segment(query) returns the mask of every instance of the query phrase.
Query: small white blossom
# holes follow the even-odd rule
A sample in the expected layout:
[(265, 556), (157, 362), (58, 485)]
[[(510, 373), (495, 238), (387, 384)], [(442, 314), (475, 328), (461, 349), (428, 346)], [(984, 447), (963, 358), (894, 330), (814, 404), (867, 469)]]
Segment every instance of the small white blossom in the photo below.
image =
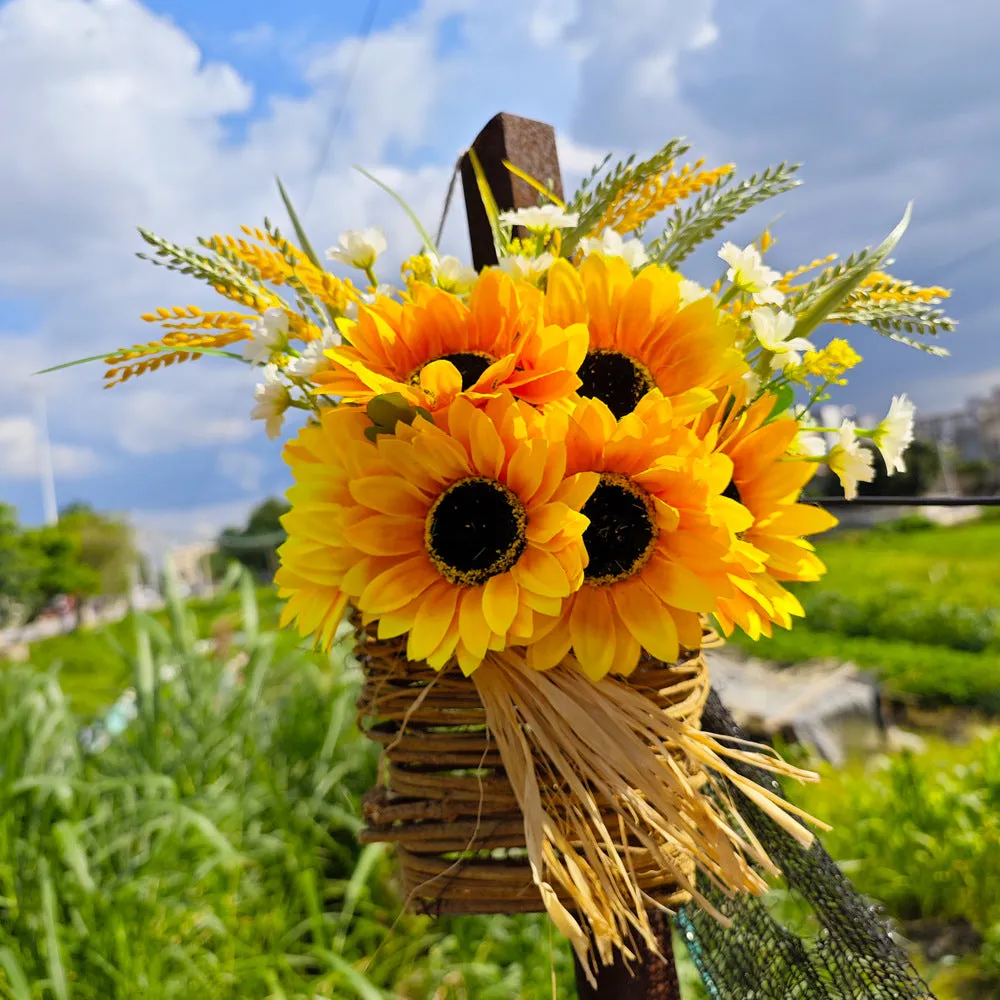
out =
[(784, 301), (784, 296), (771, 286), (781, 277), (780, 273), (764, 265), (761, 255), (752, 243), (741, 250), (731, 242), (726, 242), (718, 252), (718, 256), (729, 265), (726, 277), (739, 291), (752, 294), (755, 302), (760, 305), (766, 304), (781, 305)]
[(551, 267), (555, 259), (552, 254), (546, 252), (535, 258), (531, 258), (518, 255), (511, 255), (502, 258), (499, 263), (500, 269), (515, 278), (532, 281), (536, 279)]
[(771, 370), (780, 370), (791, 365), (798, 365), (801, 361), (800, 351), (811, 350), (813, 345), (805, 338), (789, 338), (795, 325), (795, 318), (787, 313), (769, 308), (756, 308), (751, 313), (751, 324), (758, 341), (765, 350), (774, 353), (771, 362)]
[(308, 342), (298, 358), (291, 359), (286, 366), (286, 371), (293, 376), (305, 379), (311, 378), (320, 368), (325, 366), (327, 360), (324, 355), (325, 351), (342, 343), (342, 338), (340, 333), (331, 327), (324, 327), (321, 338)]
[[(360, 298), (363, 303), (367, 305), (373, 304), (379, 296), (390, 297), (396, 292), (396, 288), (392, 285), (388, 283), (380, 283), (374, 291), (361, 293)], [(358, 301), (350, 301), (346, 306), (344, 315), (348, 319), (353, 321), (358, 319)]]
[(327, 258), (366, 271), (373, 266), (378, 256), (386, 250), (387, 244), (384, 232), (380, 228), (371, 227), (360, 231), (349, 231), (338, 237), (339, 248), (331, 248), (326, 251)]
[(686, 279), (681, 279), (679, 286), (679, 306), (683, 309), (688, 305), (703, 298), (708, 298), (715, 302), (715, 297), (712, 293), (693, 281)]
[(269, 439), (274, 440), (280, 432), (283, 424), (285, 411), (290, 404), (291, 400), (287, 386), (282, 382), (277, 367), (269, 363), (264, 369), (265, 382), (257, 385), (254, 392), (256, 404), (251, 413), (251, 419), (260, 419), (265, 421), (265, 429)]
[(456, 256), (448, 255), (438, 260), (432, 257), (433, 265), (433, 274), (440, 289), (453, 294), (460, 294), (468, 291), (477, 279), (477, 273), (474, 267), (464, 264)]
[(904, 393), (901, 397), (893, 396), (887, 416), (879, 423), (873, 435), (873, 440), (883, 457), (890, 475), (896, 472), (905, 472), (906, 468), (903, 453), (912, 441), (915, 410), (914, 405)]
[(289, 327), (288, 317), (284, 309), (277, 307), (266, 309), (259, 320), (250, 323), (251, 339), (244, 342), (242, 355), (244, 359), (256, 365), (266, 364), (271, 358), (272, 354), (284, 346)]
[(754, 292), (752, 296), (754, 303), (758, 305), (773, 305), (779, 307), (784, 304), (785, 298), (784, 294), (772, 286), (770, 286), (758, 292)]
[(636, 238), (624, 240), (620, 233), (612, 229), (607, 229), (600, 238), (586, 238), (580, 241), (580, 246), (584, 254), (599, 253), (609, 256), (622, 257), (633, 271), (647, 263), (649, 259), (642, 241)]
[(748, 371), (743, 374), (742, 378), (747, 383), (750, 400), (755, 399), (760, 391), (762, 383), (760, 377), (752, 371)]
[(522, 226), (534, 232), (545, 232), (555, 229), (562, 229), (575, 227), (579, 221), (579, 213), (570, 213), (555, 205), (551, 205), (523, 208), (501, 213), (498, 220), (504, 224), (514, 226)]
[(856, 499), (858, 491), (857, 487), (859, 482), (870, 482), (875, 478), (871, 451), (861, 446), (855, 432), (855, 422), (846, 418), (841, 425), (838, 442), (834, 446), (827, 457), (827, 463), (832, 471), (837, 475), (844, 489), (845, 497), (849, 500)]
[[(828, 435), (825, 440), (823, 434), (814, 431), (819, 425), (816, 419), (804, 404), (797, 404), (791, 410), (792, 414), (800, 425), (800, 429), (790, 449), (793, 453), (820, 456), (825, 455), (828, 449), (836, 444), (839, 439), (839, 434)], [(840, 413), (839, 408), (834, 407), (836, 414), (828, 423), (832, 425), (840, 422)], [(824, 406), (824, 410), (830, 409)], [(827, 471), (824, 467), (823, 472)]]

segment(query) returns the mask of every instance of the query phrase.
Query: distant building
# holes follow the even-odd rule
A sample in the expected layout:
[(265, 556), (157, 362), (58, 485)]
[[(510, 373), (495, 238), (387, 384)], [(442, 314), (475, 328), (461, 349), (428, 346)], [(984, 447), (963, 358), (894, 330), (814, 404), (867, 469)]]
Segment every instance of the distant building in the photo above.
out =
[(971, 399), (959, 410), (940, 414), (918, 415), (915, 426), (916, 437), (954, 450), (962, 462), (984, 461), (1000, 466), (1000, 388), (994, 388), (989, 396)]
[(178, 581), (186, 593), (201, 596), (211, 592), (213, 584), (211, 569), (211, 556), (218, 549), (214, 543), (197, 543), (172, 549), (169, 553)]

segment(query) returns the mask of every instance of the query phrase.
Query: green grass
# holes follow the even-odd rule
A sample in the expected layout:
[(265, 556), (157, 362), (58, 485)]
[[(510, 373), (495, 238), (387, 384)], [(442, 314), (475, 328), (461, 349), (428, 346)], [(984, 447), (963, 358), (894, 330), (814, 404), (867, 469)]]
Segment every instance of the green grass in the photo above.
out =
[(951, 527), (936, 527), (921, 531), (848, 531), (817, 543), (819, 553), (827, 566), (827, 573), (820, 583), (811, 586), (860, 598), (881, 596), (889, 588), (914, 593), (930, 604), (957, 604), (981, 610), (1000, 608), (1000, 520), (989, 518)]
[(807, 627), (808, 623), (797, 622), (791, 631), (776, 630), (773, 638), (754, 642), (736, 633), (727, 641), (748, 654), (786, 664), (794, 664), (815, 658), (834, 658), (855, 663), (869, 672), (879, 680), (887, 694), (904, 699), (914, 699), (924, 706), (960, 705), (974, 707), (993, 714), (1000, 714), (1000, 655), (993, 653), (969, 653), (944, 647), (870, 637), (851, 637), (832, 632), (814, 632)]
[[(136, 616), (130, 613), (120, 621), (90, 629), (79, 629), (71, 633), (49, 637), (32, 644), (30, 650), (32, 667), (43, 672), (58, 667), (61, 690), (69, 697), (73, 711), (85, 716), (96, 714), (109, 706), (131, 681), (136, 645)], [(241, 599), (239, 591), (233, 588), (235, 577), (230, 577), (215, 598), (189, 601), (186, 606), (199, 635), (209, 638), (227, 625), (237, 631), (241, 626)], [(263, 586), (255, 590), (261, 627), (276, 631), (281, 604), (273, 587)], [(274, 637), (280, 653), (290, 652), (302, 644), (292, 632), (281, 632)], [(169, 611), (163, 610), (144, 617), (161, 626), (169, 624)], [(0, 659), (0, 671), (5, 666)]]
[[(140, 616), (114, 627), (130, 680), (138, 690), (139, 717), (125, 733), (97, 756), (81, 752), (78, 736), (82, 718), (73, 712), (57, 671), (16, 664), (0, 670), (0, 996), (6, 1000), (166, 1000), (174, 997), (401, 1000), (538, 1000), (576, 996), (570, 949), (542, 916), (433, 920), (404, 913), (392, 855), (382, 846), (358, 846), (359, 796), (376, 782), (377, 746), (360, 735), (353, 721), (360, 673), (343, 645), (329, 659), (308, 653), (264, 626), (274, 612), (258, 605), (247, 580), (239, 590), (210, 606), (184, 607), (176, 602), (164, 615)], [(212, 621), (235, 612), (246, 661), (239, 684), (226, 684), (222, 663), (200, 642)], [(160, 668), (169, 663), (179, 672), (169, 685), (159, 682)]]
[[(1000, 994), (1000, 849), (1000, 732), (992, 731), (961, 747), (935, 740), (919, 755), (908, 753), (859, 760), (839, 771), (821, 765), (821, 783), (787, 788), (793, 800), (834, 827), (823, 836), (824, 845), (860, 890), (883, 903), (895, 920), (903, 921), (903, 933), (916, 925), (968, 921), (984, 939), (979, 955), (964, 964), (965, 995), (981, 998)], [(928, 975), (940, 976), (941, 995), (953, 995), (944, 983), (958, 977), (953, 972), (930, 967)]]
[(797, 620), (790, 632), (776, 628), (774, 637), (754, 643), (738, 633), (729, 640), (734, 646), (761, 658), (791, 664), (822, 656), (850, 660), (874, 674), (892, 695), (914, 699), (927, 706), (962, 705), (1000, 714), (1000, 558), (1000, 520), (992, 518), (948, 528), (927, 526), (922, 530), (881, 529), (845, 532), (819, 541), (817, 548), (829, 571), (819, 583), (792, 585), (807, 611), (805, 620)]

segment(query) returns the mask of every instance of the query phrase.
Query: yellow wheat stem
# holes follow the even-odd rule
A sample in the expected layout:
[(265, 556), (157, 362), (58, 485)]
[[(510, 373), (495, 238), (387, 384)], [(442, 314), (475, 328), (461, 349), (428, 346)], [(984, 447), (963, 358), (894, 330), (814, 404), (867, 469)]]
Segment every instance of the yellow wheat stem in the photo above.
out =
[(884, 272), (875, 271), (866, 277), (847, 304), (852, 305), (867, 302), (879, 303), (892, 302), (908, 303), (919, 302), (931, 302), (937, 299), (950, 297), (951, 290), (938, 286), (922, 287), (894, 277)]
[(837, 259), (838, 254), (832, 253), (823, 258), (815, 259), (809, 263), (798, 267), (785, 273), (775, 284), (776, 288), (786, 294), (805, 286), (791, 284), (794, 279), (815, 269), (828, 264)]
[(627, 184), (620, 190), (594, 229), (594, 235), (599, 236), (607, 229), (612, 229), (623, 235), (634, 231), (644, 223), (671, 205), (686, 198), (700, 190), (716, 183), (736, 169), (732, 163), (706, 170), (702, 169), (705, 161), (700, 160), (692, 165), (686, 165), (678, 171), (669, 174), (665, 171), (634, 186)]

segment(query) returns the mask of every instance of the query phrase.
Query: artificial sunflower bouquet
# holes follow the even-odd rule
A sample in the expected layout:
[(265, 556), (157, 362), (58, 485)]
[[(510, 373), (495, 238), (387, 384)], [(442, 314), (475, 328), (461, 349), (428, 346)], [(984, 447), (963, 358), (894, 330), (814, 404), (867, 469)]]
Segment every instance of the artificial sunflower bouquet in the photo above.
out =
[[(837, 522), (799, 495), (817, 471), (838, 476), (848, 497), (873, 476), (873, 447), (896, 472), (912, 435), (913, 406), (899, 395), (878, 427), (818, 426), (812, 411), (861, 359), (845, 338), (814, 342), (821, 323), (856, 324), (936, 354), (928, 339), (954, 326), (936, 306), (947, 290), (919, 287), (884, 272), (910, 212), (882, 244), (839, 261), (831, 256), (782, 273), (766, 265), (770, 230), (749, 246), (721, 245), (722, 273), (709, 289), (686, 279), (681, 266), (693, 250), (746, 210), (796, 185), (795, 168), (784, 164), (736, 183), (732, 166), (677, 165), (688, 147), (675, 140), (648, 160), (599, 165), (568, 203), (512, 164), (506, 166), (538, 191), (538, 207), (500, 212), (472, 156), (500, 264), (478, 272), (440, 251), (418, 222), (424, 249), (403, 262), (399, 286), (383, 284), (375, 273), (387, 245), (379, 229), (346, 233), (326, 256), (354, 273), (332, 274), (313, 250), (282, 187), (296, 242), (269, 222), (238, 237), (212, 236), (190, 251), (141, 230), (157, 263), (201, 279), (234, 304), (222, 312), (175, 306), (143, 317), (164, 327), (162, 339), (108, 356), (108, 385), (207, 354), (226, 354), (262, 370), (253, 415), (275, 439), (290, 411), (306, 418), (283, 451), (294, 479), (276, 583), (286, 603), (281, 621), (323, 648), (355, 629), (367, 679), (359, 706), (370, 735), (385, 746), (386, 778), (365, 804), (369, 838), (397, 842), (410, 899), (436, 913), (545, 908), (585, 961), (656, 944), (645, 910), (700, 896), (696, 873), (730, 892), (763, 893), (772, 865), (733, 801), (735, 789), (804, 844), (812, 837), (795, 807), (731, 767), (735, 760), (799, 779), (812, 778), (761, 747), (735, 746), (698, 729), (710, 682), (702, 649), (738, 628), (756, 639), (804, 614), (787, 582), (817, 580), (824, 569), (808, 539)], [(648, 224), (666, 213), (662, 233), (647, 240)]]

